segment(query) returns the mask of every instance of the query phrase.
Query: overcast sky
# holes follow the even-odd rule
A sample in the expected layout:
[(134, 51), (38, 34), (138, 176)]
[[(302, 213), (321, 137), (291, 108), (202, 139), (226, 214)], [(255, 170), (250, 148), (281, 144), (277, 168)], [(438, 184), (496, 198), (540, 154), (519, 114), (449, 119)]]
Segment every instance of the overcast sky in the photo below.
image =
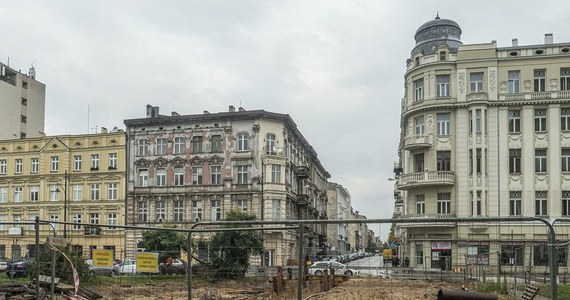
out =
[[(393, 182), (389, 181), (397, 155), (399, 136), (399, 117), (406, 60), (415, 44), (414, 35), (418, 27), (437, 16), (456, 21), (462, 29), (463, 44), (486, 43), (496, 39), (499, 47), (510, 46), (512, 38), (518, 38), (519, 45), (542, 44), (546, 33), (554, 33), (554, 43), (570, 42), (570, 11), (565, 1), (407, 1), (399, 0), (339, 1), (269, 0), (247, 1), (228, 0), (180, 1), (75, 1), (2, 1), (0, 61), (26, 73), (32, 63), (36, 68), (37, 80), (46, 84), (46, 135), (93, 133), (96, 127), (124, 128), (123, 119), (144, 117), (146, 104), (158, 105), (163, 115), (175, 111), (181, 114), (227, 111), (229, 105), (289, 114), (316, 151), (321, 162), (331, 175), (330, 181), (343, 185), (351, 193), (353, 208), (370, 218), (391, 218), (393, 210)], [(377, 232), (381, 230), (384, 241), (389, 224), (369, 226)]]

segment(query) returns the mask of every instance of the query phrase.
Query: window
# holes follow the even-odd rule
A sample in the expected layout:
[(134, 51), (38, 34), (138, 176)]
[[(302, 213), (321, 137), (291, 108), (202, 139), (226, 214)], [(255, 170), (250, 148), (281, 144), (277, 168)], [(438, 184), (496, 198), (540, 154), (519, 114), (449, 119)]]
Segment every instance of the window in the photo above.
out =
[(77, 171), (81, 171), (82, 167), (82, 156), (80, 155), (75, 155), (73, 159), (73, 163), (74, 169), (72, 170)]
[(194, 136), (192, 139), (192, 149), (193, 153), (202, 153), (203, 151), (202, 147), (203, 145), (203, 137), (199, 136)]
[(475, 132), (477, 133), (481, 133), (481, 118), (482, 110), (480, 109), (476, 109), (475, 112)]
[(174, 173), (174, 185), (176, 186), (180, 186), (184, 185), (184, 169), (182, 168), (175, 168)]
[(424, 116), (419, 116), (415, 118), (414, 117), (415, 129), (415, 134), (418, 135), (423, 135), (424, 133)]
[(15, 162), (15, 173), (17, 174), (21, 174), (23, 171), (23, 160), (21, 159), (16, 159)]
[(210, 215), (211, 221), (216, 221), (221, 219), (221, 201), (219, 200), (211, 200), (211, 217)]
[(546, 216), (548, 215), (547, 204), (547, 191), (536, 191), (535, 194), (535, 215), (538, 216)]
[(7, 161), (5, 159), (1, 159), (0, 162), (0, 174), (5, 175), (7, 172)]
[(416, 250), (416, 263), (419, 265), (423, 265), (423, 243), (421, 242), (416, 242), (415, 246)]
[(92, 154), (91, 157), (91, 162), (90, 166), (91, 170), (98, 170), (99, 168), (99, 154)]
[(204, 219), (202, 217), (202, 201), (200, 197), (201, 196), (195, 196), (195, 198), (192, 202), (192, 221), (200, 220)]
[(35, 202), (39, 201), (39, 186), (31, 186), (29, 187), (30, 193), (30, 200), (31, 202)]
[(270, 133), (266, 135), (266, 154), (274, 154), (276, 153), (275, 144), (275, 135)]
[(570, 191), (562, 191), (562, 216), (570, 216)]
[(0, 203), (6, 203), (7, 201), (7, 196), (8, 188), (6, 187), (0, 187)]
[(158, 222), (162, 222), (166, 220), (166, 213), (165, 202), (162, 200), (159, 200), (155, 201), (155, 213), (156, 221)]
[(471, 73), (470, 76), (470, 85), (471, 93), (478, 92), (482, 92), (483, 90), (483, 73), (481, 72), (477, 72), (479, 73)]
[(477, 216), (481, 216), (482, 212), (482, 191), (477, 191), (476, 193), (477, 197), (476, 202), (476, 212)]
[[(59, 220), (59, 215), (57, 214), (49, 214), (49, 220), (53, 222), (58, 222)], [(53, 227), (51, 228), (54, 228), (57, 232), (58, 228), (58, 223), (51, 223)]]
[(416, 214), (420, 215), (425, 214), (425, 195), (423, 194), (418, 194), (420, 195), (416, 195)]
[(156, 141), (156, 155), (165, 155), (167, 150), (167, 142), (166, 138), (157, 138)]
[(21, 99), (21, 105), (26, 106), (27, 106), (27, 99), (23, 97)]
[(195, 185), (201, 185), (202, 183), (202, 167), (192, 167), (192, 184)]
[[(90, 220), (90, 224), (95, 224), (93, 225), (99, 224), (99, 213), (91, 213), (89, 214)], [(95, 226), (93, 226), (89, 228), (89, 234), (93, 235), (97, 235), (99, 232), (99, 227)]]
[(509, 133), (520, 133), (521, 129), (520, 120), (520, 110), (509, 110), (508, 114), (509, 116)]
[(174, 154), (183, 154), (185, 151), (185, 138), (183, 137), (175, 137), (174, 140)]
[(445, 97), (450, 97), (450, 76), (448, 75), (437, 75), (436, 78), (436, 95), (438, 98)]
[(158, 169), (156, 169), (156, 183), (155, 181), (156, 186), (166, 186), (166, 169), (162, 168)]
[(510, 215), (513, 216), (521, 215), (522, 208), (521, 207), (522, 203), (521, 198), (521, 192), (515, 192), (511, 191), (510, 193), (510, 197), (509, 206)]
[[(31, 222), (35, 222), (36, 217), (38, 217), (38, 214), (34, 213), (29, 213), (28, 216), (28, 220)], [(30, 230), (35, 230), (35, 224), (30, 224), (28, 228)]]
[(468, 241), (467, 244), (467, 255), (466, 260), (467, 264), (472, 265), (489, 265), (490, 242), (486, 241), (480, 241), (482, 242), (474, 241)]
[(148, 155), (148, 140), (146, 139), (139, 139), (138, 144), (138, 155), (142, 156), (144, 155)]
[(23, 187), (21, 186), (15, 186), (14, 189), (14, 202), (22, 202), (23, 200)]
[(57, 156), (52, 156), (51, 158), (50, 171), (58, 171), (59, 169), (59, 157)]
[(440, 214), (450, 214), (451, 212), (451, 204), (450, 193), (437, 193), (437, 213)]
[(248, 137), (247, 133), (239, 133), (238, 136), (238, 145), (237, 150), (240, 151), (245, 151), (249, 150), (248, 145)]
[(184, 212), (183, 205), (183, 201), (179, 200), (175, 200), (174, 203), (174, 210), (173, 212), (174, 220), (172, 221), (177, 222), (182, 222), (183, 220), (183, 210)]
[(217, 153), (219, 152), (223, 152), (222, 145), (222, 139), (221, 135), (212, 135), (210, 140), (211, 146), (211, 152)]
[(535, 152), (535, 172), (539, 173), (543, 173), (547, 172), (547, 156), (546, 149), (536, 149)]
[(445, 61), (446, 59), (446, 52), (444, 51), (440, 51), (439, 53), (439, 57), (440, 61)]
[(248, 184), (248, 166), (244, 165), (240, 165), (238, 166), (237, 167), (237, 183), (240, 184)]
[(415, 101), (420, 101), (424, 100), (424, 81), (423, 79), (419, 79), (419, 80), (414, 81), (415, 93)]
[(534, 114), (535, 128), (535, 132), (545, 132), (546, 130), (547, 119), (546, 114), (546, 109), (535, 109)]
[(148, 206), (147, 202), (143, 200), (144, 201), (138, 201), (137, 203), (138, 221), (139, 222), (147, 222), (148, 220)]
[(272, 220), (277, 221), (279, 221), (281, 218), (281, 200), (279, 199), (273, 199), (272, 202)]
[(100, 200), (100, 184), (90, 184), (90, 200)]
[(482, 153), (482, 149), (481, 148), (477, 148), (476, 151), (476, 171), (479, 175), (482, 171)]
[(419, 66), (420, 64), (420, 58), (419, 57), (415, 57), (415, 66)]
[(57, 185), (54, 184), (49, 186), (50, 194), (50, 201), (57, 201), (58, 199), (58, 189)]
[(437, 151), (437, 171), (451, 171), (450, 165), (451, 157), (451, 152), (449, 151)]
[(520, 91), (520, 71), (508, 71), (508, 93), (519, 93)]
[(570, 130), (570, 108), (562, 108), (561, 111), (561, 129), (562, 131), (566, 131)]
[(73, 184), (72, 187), (72, 200), (75, 201), (81, 201), (83, 197), (82, 196), (82, 185), (80, 184)]
[(561, 162), (562, 168), (562, 172), (570, 172), (570, 148), (563, 148), (561, 151), (561, 156), (562, 160)]
[(78, 224), (73, 224), (72, 226), (72, 230), (79, 230), (81, 229), (81, 225), (79, 225), (82, 221), (82, 215), (78, 213), (73, 213), (72, 216), (72, 222)]
[(108, 200), (117, 200), (118, 198), (118, 183), (109, 183), (107, 184), (108, 188)]
[(450, 135), (450, 113), (438, 113), (437, 115), (436, 113), (437, 127), (437, 134), (441, 136), (442, 136)]
[(245, 199), (239, 199), (235, 201), (237, 202), (236, 203), (237, 209), (243, 212), (248, 212), (249, 210), (249, 201)]
[(27, 116), (25, 115), (21, 115), (21, 122), (23, 123), (27, 123)]
[(148, 169), (139, 169), (138, 172), (138, 186), (141, 187), (147, 187), (148, 185)]
[(117, 153), (109, 153), (108, 156), (109, 164), (108, 169), (117, 169), (118, 155)]
[(107, 225), (109, 225), (108, 229), (116, 229), (116, 227), (114, 226), (118, 225), (118, 222), (117, 213), (108, 213), (107, 216)]
[(274, 183), (281, 183), (281, 165), (273, 164), (272, 165), (271, 182)]
[(38, 173), (39, 171), (39, 159), (37, 158), (31, 158), (31, 173)]
[(566, 91), (570, 90), (570, 68), (561, 68), (560, 73), (560, 90), (562, 91)]
[(5, 214), (0, 214), (0, 230), (4, 230), (6, 229), (5, 224), (2, 223), (7, 222), (7, 215)]
[(221, 177), (221, 166), (211, 166), (211, 184), (213, 185), (217, 185), (222, 184)]
[(534, 91), (536, 92), (540, 92), (545, 91), (545, 74), (546, 70), (542, 69), (538, 70), (534, 70)]
[(521, 149), (509, 149), (509, 173), (512, 174), (517, 174), (521, 173)]

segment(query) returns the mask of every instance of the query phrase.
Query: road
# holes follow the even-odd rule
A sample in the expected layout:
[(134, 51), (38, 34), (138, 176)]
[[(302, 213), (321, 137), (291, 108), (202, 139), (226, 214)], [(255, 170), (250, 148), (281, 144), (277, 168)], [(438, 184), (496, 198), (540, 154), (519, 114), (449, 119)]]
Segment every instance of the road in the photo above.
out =
[(360, 259), (349, 262), (347, 265), (351, 268), (360, 270), (360, 275), (379, 276), (385, 277), (392, 272), (388, 268), (384, 268), (383, 258), (380, 256), (375, 255), (375, 256), (364, 257)]

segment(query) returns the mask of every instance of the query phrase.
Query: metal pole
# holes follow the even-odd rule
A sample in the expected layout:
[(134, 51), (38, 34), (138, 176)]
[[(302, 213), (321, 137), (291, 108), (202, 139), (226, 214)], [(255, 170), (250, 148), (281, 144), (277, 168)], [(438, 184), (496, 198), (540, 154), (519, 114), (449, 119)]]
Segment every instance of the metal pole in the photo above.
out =
[(306, 262), (304, 262), (303, 251), (303, 245), (304, 241), (303, 237), (304, 233), (304, 223), (299, 223), (298, 238), (298, 288), (298, 300), (302, 300), (302, 294), (304, 275), (303, 277), (304, 271), (304, 265), (306, 265)]
[(553, 227), (549, 227), (548, 232), (548, 242), (549, 246), (548, 248), (549, 256), (548, 254), (550, 265), (550, 282), (551, 300), (557, 300), (558, 287), (557, 280), (557, 275), (558, 271), (556, 250), (555, 249), (556, 245), (555, 244), (555, 233)]
[(188, 300), (192, 300), (192, 234), (191, 230), (188, 234), (187, 255), (188, 262), (187, 263), (187, 284), (188, 296)]
[[(55, 299), (54, 296), (54, 292), (55, 270), (56, 258), (56, 254), (54, 250), (52, 250), (52, 254), (51, 273), (50, 292), (50, 299)], [(54, 238), (56, 235), (56, 233), (54, 229)]]
[(64, 239), (67, 238), (67, 217), (68, 213), (67, 202), (67, 194), (68, 178), (68, 174), (67, 170), (65, 170), (64, 177), (64, 222), (63, 235)]
[(36, 268), (35, 281), (36, 281), (35, 288), (35, 299), (38, 300), (39, 298), (39, 262), (40, 248), (39, 227), (39, 218), (40, 217), (36, 216), (35, 221), (35, 260)]

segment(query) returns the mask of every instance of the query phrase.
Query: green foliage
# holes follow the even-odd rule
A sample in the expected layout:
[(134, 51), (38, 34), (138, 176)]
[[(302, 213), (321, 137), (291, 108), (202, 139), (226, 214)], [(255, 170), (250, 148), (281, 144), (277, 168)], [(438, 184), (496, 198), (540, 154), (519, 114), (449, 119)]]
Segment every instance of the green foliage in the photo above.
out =
[[(250, 255), (258, 255), (264, 253), (263, 244), (263, 238), (261, 232), (235, 230), (231, 231), (218, 232), (214, 234), (211, 240), (210, 254), (212, 270), (216, 277), (223, 278), (228, 278), (243, 277), (249, 265), (249, 259)], [(256, 215), (247, 213), (237, 210), (233, 210), (228, 213), (224, 220), (229, 221), (241, 221), (256, 220)], [(224, 226), (228, 228), (252, 227), (248, 225), (239, 225), (237, 226)]]
[[(180, 249), (186, 251), (187, 247), (187, 238), (181, 233), (175, 231), (159, 230), (149, 230), (142, 233), (142, 241), (140, 242), (140, 246), (149, 252), (159, 252), (159, 262), (163, 262), (169, 257), (180, 257)], [(176, 228), (176, 225), (166, 225), (165, 223), (164, 228)]]
[[(39, 263), (39, 267), (36, 267), (35, 258), (30, 258), (28, 273), (29, 278), (35, 278), (38, 269), (40, 275), (44, 275), (51, 276), (53, 252), (55, 254), (55, 276), (65, 283), (73, 285), (73, 274), (70, 262), (59, 252), (50, 249), (47, 243), (40, 245)], [(89, 267), (81, 255), (71, 250), (71, 246), (69, 245), (64, 248), (57, 248), (61, 251), (72, 261), (79, 275), (82, 282), (89, 282), (92, 278), (89, 271)]]
[(500, 283), (490, 280), (491, 281), (482, 282), (478, 284), (475, 288), (476, 292), (487, 293), (496, 293), (504, 295), (508, 293), (506, 283), (504, 282)]

